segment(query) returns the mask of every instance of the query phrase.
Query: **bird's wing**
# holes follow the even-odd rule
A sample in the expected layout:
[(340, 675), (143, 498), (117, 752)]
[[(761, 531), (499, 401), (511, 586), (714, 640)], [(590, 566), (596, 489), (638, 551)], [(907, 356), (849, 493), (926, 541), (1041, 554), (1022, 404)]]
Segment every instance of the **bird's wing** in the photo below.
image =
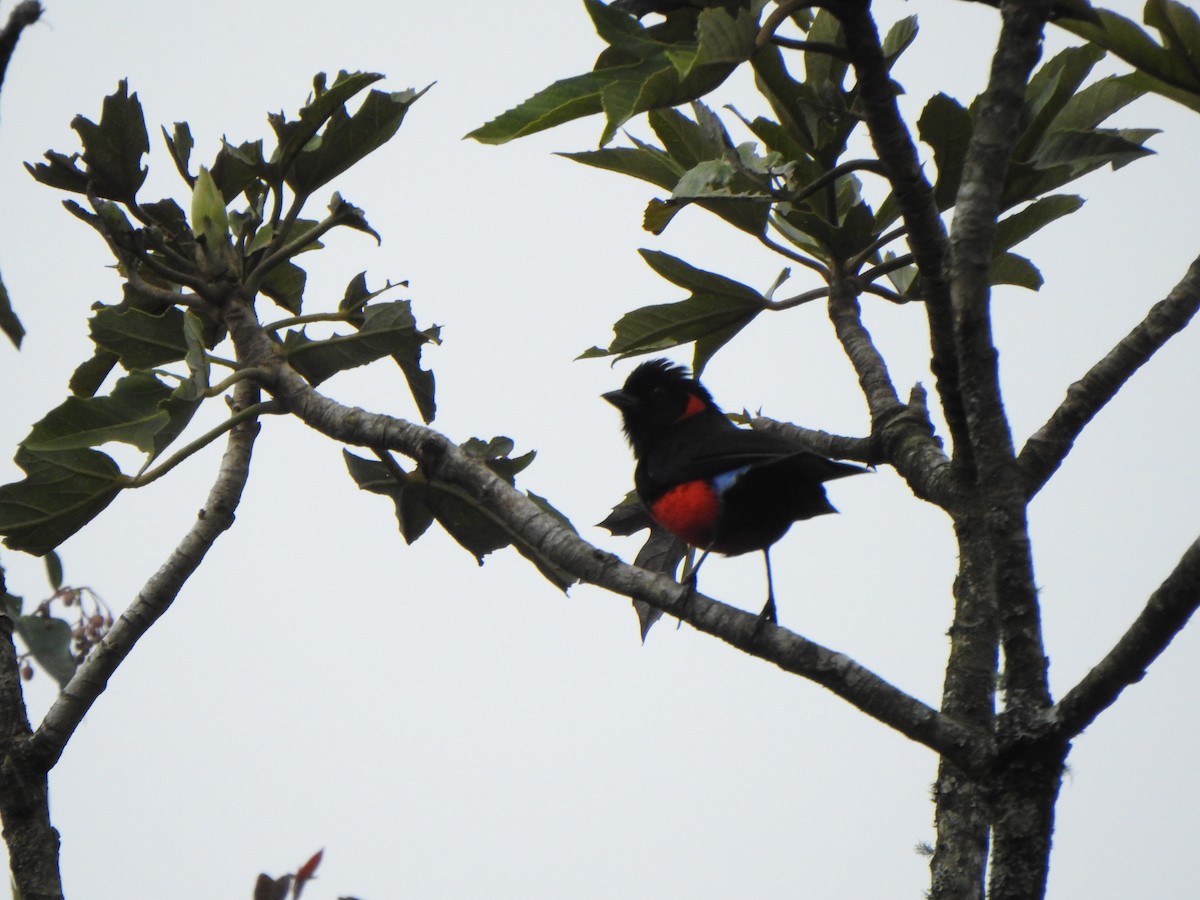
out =
[(795, 477), (821, 482), (866, 471), (858, 466), (831, 460), (803, 449), (787, 439), (764, 432), (738, 428), (732, 425), (727, 429), (707, 429), (703, 435), (689, 435), (683, 430), (671, 440), (662, 442), (654, 456), (646, 461), (645, 474), (647, 481), (664, 487), (695, 480), (707, 479), (743, 468), (785, 465)]

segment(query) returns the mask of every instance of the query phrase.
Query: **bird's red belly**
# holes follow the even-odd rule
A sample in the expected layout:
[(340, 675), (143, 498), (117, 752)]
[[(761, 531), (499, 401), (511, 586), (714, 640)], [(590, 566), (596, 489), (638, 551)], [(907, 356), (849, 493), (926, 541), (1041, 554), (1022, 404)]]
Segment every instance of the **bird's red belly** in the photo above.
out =
[(706, 481), (693, 481), (671, 488), (650, 506), (651, 515), (659, 525), (693, 546), (706, 547), (712, 542), (714, 530), (720, 511), (720, 499), (714, 486)]

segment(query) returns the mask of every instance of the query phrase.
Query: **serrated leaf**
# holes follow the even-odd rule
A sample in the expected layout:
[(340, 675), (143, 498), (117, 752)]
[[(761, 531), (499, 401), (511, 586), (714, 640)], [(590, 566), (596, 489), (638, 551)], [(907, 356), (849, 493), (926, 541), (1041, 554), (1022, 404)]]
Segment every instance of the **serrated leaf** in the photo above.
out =
[(340, 194), (335, 192), (329, 205), (329, 210), (332, 216), (337, 216), (342, 220), (341, 224), (354, 230), (358, 230), (369, 234), (375, 238), (378, 244), (382, 243), (381, 236), (368, 224), (363, 210), (343, 199)]
[(406, 90), (395, 92), (371, 91), (354, 115), (348, 115), (344, 106), (339, 104), (330, 111), (326, 124), (316, 140), (307, 143), (296, 155), (284, 174), (288, 184), (300, 195), (306, 195), (335, 178), (390, 140), (397, 132), (409, 108), (427, 91), (428, 87), (420, 91)]
[(269, 167), (264, 159), (262, 141), (246, 142), (235, 148), (224, 140), (211, 168), (211, 176), (226, 202), (230, 202), (258, 180), (268, 178), (270, 174)]
[(82, 159), (86, 167), (87, 180), (96, 195), (108, 199), (123, 202), (132, 202), (149, 171), (141, 165), (141, 157), (149, 151), (148, 139), (142, 109), (136, 93), (129, 95), (126, 80), (121, 80), (115, 93), (104, 98), (99, 125), (82, 116), (76, 116), (70, 125), (78, 134), (83, 145)]
[(146, 453), (153, 451), (155, 434), (167, 424), (168, 416), (159, 406), (172, 392), (156, 378), (147, 372), (135, 372), (117, 382), (111, 395), (106, 397), (70, 397), (35, 424), (22, 446), (32, 452), (72, 450), (98, 446), (111, 441), (127, 443)]
[(126, 480), (112, 459), (105, 454), (91, 449), (51, 451), (33, 451), (20, 446), (14, 460), (26, 474), (26, 479), (0, 487), (0, 534), (4, 535), (6, 546), (38, 556), (54, 549), (99, 514), (116, 497)]
[[(634, 566), (674, 577), (680, 563), (689, 552), (687, 544), (664, 529), (654, 526), (646, 542), (640, 549), (634, 560)], [(638, 617), (640, 636), (644, 643), (650, 629), (663, 615), (662, 610), (634, 598), (632, 604)]]
[(603, 112), (607, 120), (599, 145), (605, 146), (625, 122), (641, 112), (672, 107), (703, 96), (724, 81), (737, 64), (723, 62), (685, 67), (689, 73), (682, 77), (676, 64), (679, 59), (677, 50), (674, 60), (665, 52), (628, 64), (608, 67), (558, 81), (466, 135), (483, 143), (500, 144), (580, 118)]
[(55, 679), (61, 689), (74, 675), (76, 666), (71, 654), (71, 626), (62, 619), (40, 615), (19, 616), (14, 623), (16, 632), (38, 664)]
[(88, 185), (88, 175), (76, 165), (81, 156), (77, 153), (68, 156), (51, 150), (45, 152), (44, 157), (48, 162), (35, 164), (24, 163), (26, 170), (39, 182), (51, 187), (75, 193), (86, 194)]
[(594, 348), (584, 351), (580, 358), (607, 356), (623, 357), (656, 351), (686, 343), (709, 339), (696, 366), (699, 371), (715, 351), (763, 311), (767, 301), (756, 290), (726, 277), (695, 268), (674, 257), (658, 251), (641, 250), (641, 254), (657, 273), (672, 282), (693, 292), (685, 301), (644, 307), (626, 314), (614, 326), (615, 337), (607, 349)]
[[(503, 547), (511, 545), (536, 564), (545, 576), (563, 590), (574, 579), (541, 555), (536, 548), (528, 545), (475, 497), (455, 485), (427, 480), (420, 470), (409, 472), (388, 464), (364, 459), (344, 450), (344, 457), (351, 476), (361, 489), (391, 497), (394, 503), (402, 535), (409, 544), (419, 538), (435, 520), (481, 564), (485, 556)], [(532, 461), (533, 453), (514, 458), (509, 457), (513, 444), (509, 438), (495, 438), (487, 442), (473, 438), (461, 445), (463, 451), (479, 460), (511, 484), (515, 475)], [(570, 523), (541, 498), (530, 495), (532, 500), (569, 527)]]
[(1, 277), (0, 280), (0, 328), (13, 344), (19, 348), (25, 332), (23, 327), (12, 309), (9, 296)]
[(89, 322), (89, 332), (97, 346), (119, 356), (123, 365), (130, 370), (153, 368), (183, 359), (187, 351), (187, 344), (184, 335), (184, 313), (173, 306), (156, 315), (136, 308), (105, 307), (96, 312)]
[(634, 491), (630, 491), (624, 497), (597, 526), (605, 529), (615, 536), (628, 536), (653, 526), (653, 521)]
[[(283, 349), (290, 363), (315, 386), (340, 371), (367, 364), (386, 356), (394, 356), (405, 371), (406, 376), (419, 371), (419, 356), (422, 345), (438, 340), (436, 330), (417, 330), (408, 300), (369, 305), (364, 311), (361, 325), (355, 333), (337, 335), (323, 340), (311, 340), (302, 329), (290, 331), (284, 336)], [(428, 386), (431, 401), (432, 382)], [(417, 388), (426, 389), (422, 383)]]
[(737, 65), (747, 60), (754, 54), (759, 30), (759, 11), (764, 4), (760, 2), (738, 10), (736, 17), (730, 15), (726, 8), (719, 6), (711, 6), (702, 10), (697, 21), (697, 50), (687, 69), (679, 73), (685, 77), (696, 67), (720, 65)]
[(299, 119), (289, 122), (282, 113), (269, 115), (268, 119), (276, 135), (278, 145), (270, 161), (283, 173), (289, 168), (295, 156), (303, 150), (332, 116), (353, 96), (384, 77), (377, 73), (348, 73), (342, 70), (333, 83), (327, 87), (324, 72), (314, 78), (314, 93), (307, 104), (299, 110)]

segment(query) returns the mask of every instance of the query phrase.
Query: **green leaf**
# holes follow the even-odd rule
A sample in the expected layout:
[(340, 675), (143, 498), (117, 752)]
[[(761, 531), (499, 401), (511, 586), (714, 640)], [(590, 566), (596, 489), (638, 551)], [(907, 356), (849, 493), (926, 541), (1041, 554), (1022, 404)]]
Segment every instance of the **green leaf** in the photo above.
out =
[(754, 2), (747, 8), (739, 9), (734, 18), (725, 7), (711, 6), (701, 11), (697, 21), (697, 49), (686, 70), (679, 72), (685, 77), (696, 68), (730, 65), (735, 66), (747, 60), (754, 54), (756, 41), (759, 30), (759, 13), (765, 2)]
[(1027, 258), (1010, 252), (998, 254), (991, 262), (990, 271), (990, 283), (994, 285), (999, 284), (1008, 284), (1026, 288), (1035, 291), (1039, 290), (1043, 283), (1043, 279), (1037, 267)]
[(93, 191), (100, 197), (121, 202), (133, 202), (149, 171), (141, 165), (141, 157), (149, 151), (148, 138), (141, 106), (136, 93), (128, 95), (126, 80), (121, 80), (115, 93), (107, 96), (103, 102), (100, 123), (96, 124), (82, 116), (76, 116), (70, 126), (79, 134), (83, 147), (82, 159), (86, 167), (87, 179)]
[(631, 176), (669, 190), (673, 188), (684, 169), (662, 150), (641, 143), (637, 148), (613, 148), (590, 151), (557, 154), (586, 165)]
[(419, 367), (420, 348), (423, 344), (438, 341), (437, 329), (417, 330), (408, 300), (370, 305), (364, 310), (362, 324), (355, 333), (337, 335), (317, 341), (308, 338), (303, 329), (288, 331), (284, 338), (283, 349), (291, 364), (315, 386), (340, 371), (367, 364), (386, 356), (394, 356), (405, 371), (415, 396), (423, 392), (428, 395), (430, 415), (432, 412), (432, 375), (428, 376), (428, 384), (422, 383), (422, 376), (417, 376), (418, 384), (414, 387), (412, 374), (422, 372)]
[(940, 92), (928, 101), (917, 123), (920, 138), (933, 149), (935, 162), (938, 172), (934, 193), (939, 210), (946, 210), (954, 205), (960, 183), (967, 150), (973, 131), (973, 124), (970, 113), (954, 99)]
[(119, 493), (126, 480), (112, 459), (103, 453), (90, 449), (35, 451), (20, 446), (15, 457), (16, 464), (26, 473), (26, 479), (0, 487), (0, 534), (4, 535), (6, 547), (40, 556), (54, 549), (99, 514)]
[(890, 27), (882, 45), (885, 59), (890, 69), (899, 57), (914, 41), (918, 32), (918, 18), (914, 15), (897, 21)]
[(1051, 195), (1038, 199), (1022, 210), (1003, 219), (998, 223), (993, 247), (995, 251), (1007, 250), (1025, 240), (1051, 222), (1078, 210), (1084, 203), (1083, 198), (1075, 195)]
[(1159, 129), (1125, 129), (1121, 130), (1069, 131), (1057, 131), (1049, 135), (1036, 151), (1033, 160), (1039, 168), (1049, 168), (1059, 165), (1068, 165), (1078, 170), (1084, 169), (1088, 170), (1106, 164), (1118, 168), (1136, 159), (1154, 153), (1142, 145), (1145, 140), (1158, 133)]
[(25, 163), (26, 170), (39, 182), (51, 187), (75, 193), (86, 194), (88, 187), (88, 175), (76, 165), (81, 156), (77, 153), (68, 156), (54, 151), (45, 151), (44, 158), (49, 162), (35, 164)]
[(286, 173), (296, 155), (303, 150), (332, 116), (339, 110), (343, 110), (344, 104), (353, 96), (385, 76), (375, 73), (349, 73), (341, 71), (331, 86), (326, 87), (326, 76), (322, 72), (313, 78), (314, 92), (309, 101), (299, 112), (299, 120), (288, 121), (282, 113), (269, 115), (268, 120), (276, 134), (278, 145), (270, 161), (282, 177)]
[(303, 296), (306, 284), (306, 272), (294, 263), (286, 261), (271, 268), (260, 285), (260, 290), (278, 305), (295, 315), (299, 315), (302, 311)]
[(193, 234), (204, 239), (209, 247), (221, 246), (229, 241), (230, 235), (228, 214), (225, 206), (226, 200), (207, 169), (201, 166), (193, 187), (191, 207), (191, 226)]
[(194, 179), (189, 170), (190, 157), (194, 144), (188, 122), (175, 122), (173, 133), (168, 133), (164, 126), (161, 131), (169, 153), (180, 175), (190, 187)]
[[(817, 51), (805, 51), (804, 56), (806, 79), (807, 83), (826, 93), (841, 92), (848, 67), (847, 59), (840, 59), (829, 53)], [(819, 9), (805, 39), (811, 42), (830, 44), (844, 48), (844, 41), (840, 24), (837, 18), (826, 9)]]
[(268, 179), (271, 173), (270, 168), (264, 159), (262, 141), (246, 142), (235, 148), (224, 140), (211, 169), (211, 176), (226, 202), (230, 202), (249, 187), (262, 179)]
[(695, 341), (697, 345), (694, 368), (699, 375), (711, 355), (765, 309), (766, 300), (760, 293), (747, 286), (720, 275), (695, 268), (672, 256), (658, 251), (642, 250), (641, 254), (656, 272), (673, 283), (692, 291), (690, 298), (680, 302), (647, 306), (626, 314), (614, 326), (615, 337), (607, 349), (595, 348), (584, 351), (580, 358), (612, 356), (624, 357), (657, 351)]
[(358, 230), (371, 235), (376, 239), (378, 244), (383, 243), (380, 235), (368, 224), (362, 209), (343, 199), (340, 194), (335, 192), (328, 207), (331, 215), (341, 219), (341, 224), (354, 230)]
[(1018, 159), (1028, 158), (1054, 124), (1056, 119), (1079, 88), (1096, 63), (1105, 55), (1103, 50), (1093, 45), (1066, 48), (1039, 68), (1031, 78), (1026, 91), (1025, 114), (1028, 120), (1013, 152), (1013, 156)]
[(1097, 10), (1099, 22), (1064, 19), (1057, 22), (1059, 26), (1109, 51), (1137, 69), (1131, 80), (1146, 90), (1155, 92), (1200, 112), (1200, 67), (1197, 60), (1197, 15), (1189, 6), (1170, 0), (1149, 0), (1145, 6), (1145, 22), (1159, 30), (1165, 40), (1162, 46), (1132, 20), (1108, 10)]
[(14, 623), (16, 632), (37, 663), (54, 679), (63, 688), (74, 674), (76, 665), (71, 653), (72, 627), (64, 620), (43, 615), (25, 615), (17, 618)]
[(612, 66), (602, 57), (601, 67), (587, 73), (558, 81), (466, 135), (483, 143), (500, 144), (582, 117), (604, 112), (607, 122), (599, 144), (606, 145), (625, 122), (641, 112), (672, 107), (699, 98), (719, 85), (753, 50), (756, 14), (743, 9), (735, 20), (724, 9), (705, 9), (697, 19), (696, 41), (678, 40), (667, 42), (648, 37), (649, 29), (643, 29), (626, 16), (618, 20), (601, 4), (588, 0), (588, 8), (603, 35), (623, 44), (614, 56), (624, 62)]
[(1130, 76), (1112, 76), (1097, 81), (1072, 96), (1052, 122), (1052, 130), (1089, 130), (1095, 128), (1121, 109), (1146, 93), (1145, 87), (1139, 84)]
[(86, 397), (94, 396), (118, 362), (120, 358), (117, 354), (105, 349), (97, 347), (92, 357), (79, 365), (74, 371), (69, 381), (69, 388), (74, 395)]
[(12, 309), (8, 293), (0, 277), (0, 328), (13, 344), (19, 348), (25, 332), (23, 327)]
[(119, 356), (123, 365), (129, 370), (148, 369), (183, 359), (187, 352), (187, 344), (184, 335), (184, 313), (173, 306), (158, 314), (153, 314), (137, 308), (123, 308), (119, 307), (102, 307), (89, 321), (89, 330), (93, 341), (101, 348)]
[(391, 93), (374, 90), (369, 93), (358, 110), (352, 115), (348, 115), (344, 106), (339, 104), (330, 111), (327, 123), (317, 139), (307, 143), (294, 158), (293, 164), (284, 171), (287, 182), (299, 195), (306, 195), (338, 176), (392, 138), (398, 130), (410, 106), (427, 91), (427, 87), (421, 91), (407, 90)]
[(51, 590), (56, 592), (62, 587), (63, 581), (63, 569), (61, 560), (56, 552), (50, 550), (43, 558), (46, 568), (48, 580), (50, 584)]
[(111, 441), (127, 443), (146, 453), (152, 452), (156, 434), (167, 424), (168, 416), (159, 406), (172, 394), (156, 377), (146, 372), (135, 372), (117, 382), (110, 397), (70, 397), (35, 424), (22, 445), (29, 452), (51, 452), (95, 447)]
[[(410, 544), (422, 535), (435, 520), (482, 565), (484, 556), (510, 544), (536, 564), (545, 576), (563, 590), (574, 579), (548, 561), (534, 548), (528, 545), (474, 496), (454, 485), (428, 480), (421, 471), (407, 472), (396, 465), (364, 459), (344, 450), (344, 457), (351, 476), (361, 489), (390, 497), (393, 501), (402, 536)], [(513, 441), (500, 437), (487, 442), (473, 438), (461, 445), (463, 451), (489, 467), (494, 472), (511, 484), (516, 474), (533, 461), (533, 452), (511, 459)], [(530, 495), (533, 501), (569, 526), (569, 522), (540, 498)]]

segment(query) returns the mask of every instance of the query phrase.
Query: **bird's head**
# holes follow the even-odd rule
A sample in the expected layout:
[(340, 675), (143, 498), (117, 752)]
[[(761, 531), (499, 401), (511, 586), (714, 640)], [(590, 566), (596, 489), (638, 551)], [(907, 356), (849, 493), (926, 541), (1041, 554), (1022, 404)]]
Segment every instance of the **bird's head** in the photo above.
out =
[(696, 415), (707, 414), (723, 415), (704, 386), (691, 376), (686, 368), (672, 364), (669, 360), (659, 359), (640, 364), (630, 375), (621, 389), (605, 393), (601, 396), (621, 411), (626, 435), (636, 454), (640, 452), (648, 439), (681, 421)]

